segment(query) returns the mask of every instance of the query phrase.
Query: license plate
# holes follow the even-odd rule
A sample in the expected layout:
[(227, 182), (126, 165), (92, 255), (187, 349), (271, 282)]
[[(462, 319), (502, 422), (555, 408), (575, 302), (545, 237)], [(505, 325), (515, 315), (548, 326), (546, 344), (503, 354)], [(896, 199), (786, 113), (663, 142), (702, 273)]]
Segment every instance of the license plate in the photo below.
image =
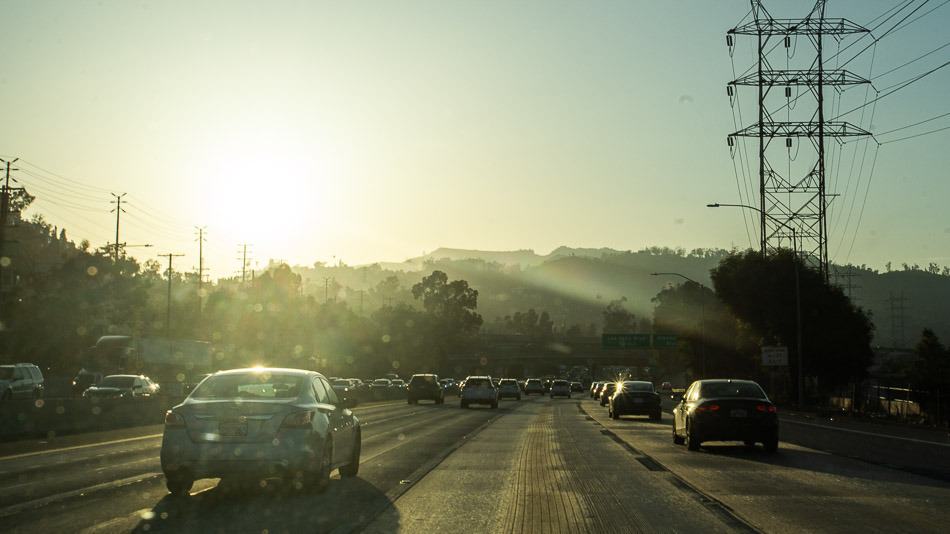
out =
[(730, 415), (731, 417), (742, 418), (747, 417), (747, 411), (744, 409), (734, 409), (730, 411)]
[(633, 403), (637, 404), (641, 404), (643, 403), (643, 399), (639, 398), (634, 398), (633, 401)]
[(223, 423), (219, 425), (219, 434), (222, 436), (228, 436), (232, 437), (245, 436), (247, 435), (247, 425), (245, 424), (235, 423), (231, 424)]

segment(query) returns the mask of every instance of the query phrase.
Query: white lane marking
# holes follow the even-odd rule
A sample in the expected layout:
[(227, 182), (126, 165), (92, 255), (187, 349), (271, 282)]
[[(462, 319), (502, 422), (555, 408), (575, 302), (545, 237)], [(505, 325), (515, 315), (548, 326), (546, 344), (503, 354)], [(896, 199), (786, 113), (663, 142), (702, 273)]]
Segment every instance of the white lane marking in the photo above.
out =
[(132, 484), (148, 481), (163, 476), (162, 472), (152, 472), (125, 478), (67, 492), (57, 494), (16, 504), (0, 509), (0, 518), (11, 516), (27, 510), (43, 507), (52, 503), (76, 497), (103, 490), (116, 488)]
[(17, 459), (42, 455), (59, 453), (69, 451), (84, 449), (94, 447), (98, 447), (130, 442), (161, 437), (164, 435), (160, 433), (115, 440), (73, 446), (32, 452), (0, 457), (0, 462)]
[(950, 447), (950, 443), (945, 443), (891, 435), (875, 433), (831, 426), (798, 421), (782, 418), (780, 422), (784, 423), (793, 424), (850, 433), (891, 439), (930, 445), (934, 445), (944, 447)]

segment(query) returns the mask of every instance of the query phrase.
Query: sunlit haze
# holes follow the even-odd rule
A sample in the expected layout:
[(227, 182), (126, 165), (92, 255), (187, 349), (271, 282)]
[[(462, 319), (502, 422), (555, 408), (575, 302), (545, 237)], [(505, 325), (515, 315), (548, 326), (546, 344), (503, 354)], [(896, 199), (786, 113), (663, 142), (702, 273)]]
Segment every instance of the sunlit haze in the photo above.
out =
[[(725, 136), (734, 129), (725, 85), (733, 76), (724, 34), (748, 9), (748, 1), (628, 2), (429, 2), (42, 2), (3, 1), (4, 55), (0, 100), (6, 103), (0, 135), (1, 154), (22, 158), (21, 168), (45, 176), (38, 168), (81, 183), (62, 188), (25, 172), (15, 175), (38, 199), (30, 210), (67, 229), (70, 237), (102, 245), (115, 239), (109, 192), (128, 192), (121, 242), (155, 246), (128, 252), (142, 259), (164, 252), (185, 253), (183, 269), (197, 264), (194, 226), (207, 226), (207, 262), (215, 278), (238, 270), (237, 245), (249, 242), (255, 260), (282, 259), (291, 263), (400, 261), (443, 246), (497, 250), (531, 248), (543, 253), (560, 245), (612, 247), (623, 250), (647, 246), (750, 247), (741, 212), (705, 209), (706, 203), (739, 201)], [(950, 257), (946, 133), (881, 147), (862, 222), (835, 212), (840, 206), (863, 205), (870, 158), (863, 182), (834, 201), (830, 228), (832, 261), (862, 263), (946, 261)], [(940, 73), (879, 103), (872, 131), (887, 130), (946, 111), (947, 72)], [(873, 71), (882, 72), (943, 43), (950, 11), (939, 9), (907, 31), (879, 42)], [(828, 14), (865, 22), (895, 2), (842, 0), (831, 3)], [(885, 87), (942, 60), (932, 59), (876, 82)], [(753, 62), (748, 40), (736, 49), (736, 65), (742, 70)], [(866, 75), (870, 53), (848, 67)]]

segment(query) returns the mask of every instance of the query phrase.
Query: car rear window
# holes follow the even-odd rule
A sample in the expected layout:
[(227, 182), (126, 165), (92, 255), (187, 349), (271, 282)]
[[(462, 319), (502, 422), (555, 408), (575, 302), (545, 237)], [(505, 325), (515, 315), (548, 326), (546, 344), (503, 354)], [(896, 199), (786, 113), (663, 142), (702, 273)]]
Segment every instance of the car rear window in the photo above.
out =
[(349, 387), (351, 383), (347, 380), (335, 380), (332, 382), (332, 386), (336, 386)]
[(526, 384), (538, 385), (542, 382), (538, 379), (531, 379), (527, 381)]
[(701, 384), (700, 397), (704, 398), (727, 397), (736, 397), (759, 398), (765, 399), (766, 395), (759, 385), (751, 382), (714, 382)]
[(491, 385), (490, 381), (487, 379), (475, 378), (471, 378), (466, 380), (465, 385), (467, 387), (487, 387)]
[(653, 384), (648, 382), (625, 382), (623, 385), (623, 391), (640, 392), (653, 392), (654, 390)]
[(567, 381), (559, 380), (555, 380), (553, 383), (553, 385), (558, 386), (569, 386), (569, 384)]
[(416, 375), (411, 378), (409, 383), (411, 384), (420, 385), (418, 384), (435, 383), (435, 377), (431, 375)]
[(274, 374), (266, 372), (250, 372), (239, 374), (217, 375), (205, 380), (193, 393), (191, 397), (201, 399), (251, 399), (255, 398), (268, 399), (283, 399), (296, 398), (301, 392), (304, 377), (300, 375), (282, 374)]

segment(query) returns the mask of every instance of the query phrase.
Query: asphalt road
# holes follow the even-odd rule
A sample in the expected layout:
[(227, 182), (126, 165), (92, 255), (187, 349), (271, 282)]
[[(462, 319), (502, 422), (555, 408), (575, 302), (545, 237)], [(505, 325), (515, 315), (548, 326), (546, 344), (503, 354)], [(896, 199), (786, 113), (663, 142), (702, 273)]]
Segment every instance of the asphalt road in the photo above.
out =
[(606, 410), (590, 400), (533, 398), (526, 401), (505, 401), (497, 411), (481, 407), (462, 411), (454, 399), (443, 405), (384, 403), (355, 409), (363, 424), (363, 461), (359, 478), (333, 481), (325, 494), (301, 494), (274, 482), (251, 488), (214, 480), (199, 480), (188, 499), (169, 499), (159, 467), (160, 426), (75, 437), (50, 451), (37, 441), (0, 449), (0, 521), (4, 531), (17, 532), (401, 532), (769, 532), (941, 532), (950, 518), (950, 483), (789, 443), (775, 455), (730, 444), (709, 444), (695, 453), (671, 443), (668, 413), (659, 424), (642, 418), (607, 419)]

